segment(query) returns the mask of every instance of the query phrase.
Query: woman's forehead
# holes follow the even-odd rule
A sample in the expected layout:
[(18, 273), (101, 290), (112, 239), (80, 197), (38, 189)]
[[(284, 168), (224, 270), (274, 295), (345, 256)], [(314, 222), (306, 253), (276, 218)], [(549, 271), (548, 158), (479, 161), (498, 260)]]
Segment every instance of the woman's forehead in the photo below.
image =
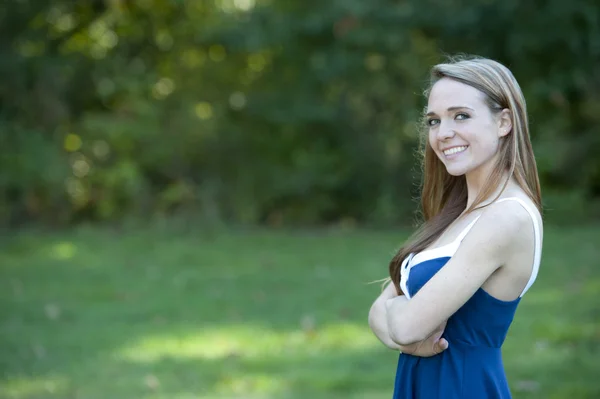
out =
[(484, 94), (480, 91), (469, 85), (447, 78), (443, 78), (434, 84), (429, 94), (427, 112), (444, 112), (450, 108), (465, 107), (475, 109), (479, 107), (486, 106), (484, 100)]

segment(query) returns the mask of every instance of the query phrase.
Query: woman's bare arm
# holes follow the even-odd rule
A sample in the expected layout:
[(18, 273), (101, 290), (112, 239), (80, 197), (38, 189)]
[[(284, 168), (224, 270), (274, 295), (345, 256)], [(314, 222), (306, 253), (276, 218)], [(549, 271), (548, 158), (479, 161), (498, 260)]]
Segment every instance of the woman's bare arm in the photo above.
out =
[(379, 340), (386, 346), (391, 349), (400, 350), (400, 346), (391, 339), (388, 328), (386, 301), (394, 298), (398, 296), (395, 287), (391, 282), (383, 291), (370, 308), (368, 319), (369, 325), (372, 331)]
[(432, 334), (441, 323), (451, 317), (500, 266), (504, 265), (509, 254), (530, 234), (531, 222), (529, 214), (519, 204), (503, 203), (490, 206), (460, 245), (458, 250), (443, 268), (438, 272), (409, 300), (401, 296), (386, 299), (388, 330), (393, 341), (401, 345), (408, 345), (419, 342)]
[(369, 324), (371, 329), (378, 339), (388, 348), (417, 356), (426, 357), (433, 356), (445, 350), (448, 346), (448, 342), (441, 336), (444, 330), (446, 323), (442, 323), (430, 336), (423, 340), (409, 345), (400, 345), (393, 341), (390, 336), (388, 326), (388, 319), (387, 315), (386, 302), (392, 298), (399, 297), (393, 284), (389, 284), (373, 304), (369, 313)]

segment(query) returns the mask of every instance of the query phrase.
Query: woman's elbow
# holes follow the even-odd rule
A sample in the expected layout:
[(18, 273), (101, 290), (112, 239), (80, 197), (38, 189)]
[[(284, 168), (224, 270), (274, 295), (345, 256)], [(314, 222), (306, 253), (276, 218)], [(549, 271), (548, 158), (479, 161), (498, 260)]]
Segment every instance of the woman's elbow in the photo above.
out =
[(414, 324), (407, 320), (398, 320), (398, 322), (394, 323), (392, 327), (389, 332), (390, 338), (396, 343), (403, 346), (410, 345), (414, 343), (418, 342), (424, 339), (421, 335), (418, 328)]

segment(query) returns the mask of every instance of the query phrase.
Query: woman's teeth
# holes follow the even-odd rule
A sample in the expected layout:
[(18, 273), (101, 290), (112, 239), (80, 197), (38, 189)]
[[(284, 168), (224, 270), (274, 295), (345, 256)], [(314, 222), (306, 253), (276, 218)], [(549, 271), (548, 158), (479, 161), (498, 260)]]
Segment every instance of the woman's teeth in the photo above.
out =
[(468, 146), (462, 146), (458, 147), (454, 147), (443, 152), (445, 156), (451, 155), (462, 152), (467, 149)]

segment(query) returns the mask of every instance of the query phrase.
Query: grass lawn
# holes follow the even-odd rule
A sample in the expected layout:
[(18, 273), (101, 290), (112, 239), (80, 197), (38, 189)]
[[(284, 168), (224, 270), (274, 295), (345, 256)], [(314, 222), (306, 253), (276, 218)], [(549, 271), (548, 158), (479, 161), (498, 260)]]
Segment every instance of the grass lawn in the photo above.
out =
[[(366, 314), (380, 287), (368, 282), (385, 276), (389, 259), (405, 232), (344, 231), (235, 231), (207, 233), (174, 229), (144, 229), (125, 231), (81, 228), (73, 231), (48, 234), (20, 233), (5, 237), (0, 249), (0, 398), (170, 399), (245, 398), (335, 399), (340, 398), (390, 399), (398, 354), (386, 349), (370, 334)], [(600, 226), (562, 229), (547, 226), (542, 264), (539, 279), (523, 299), (504, 347), (505, 365), (515, 398), (599, 398), (600, 390)]]

